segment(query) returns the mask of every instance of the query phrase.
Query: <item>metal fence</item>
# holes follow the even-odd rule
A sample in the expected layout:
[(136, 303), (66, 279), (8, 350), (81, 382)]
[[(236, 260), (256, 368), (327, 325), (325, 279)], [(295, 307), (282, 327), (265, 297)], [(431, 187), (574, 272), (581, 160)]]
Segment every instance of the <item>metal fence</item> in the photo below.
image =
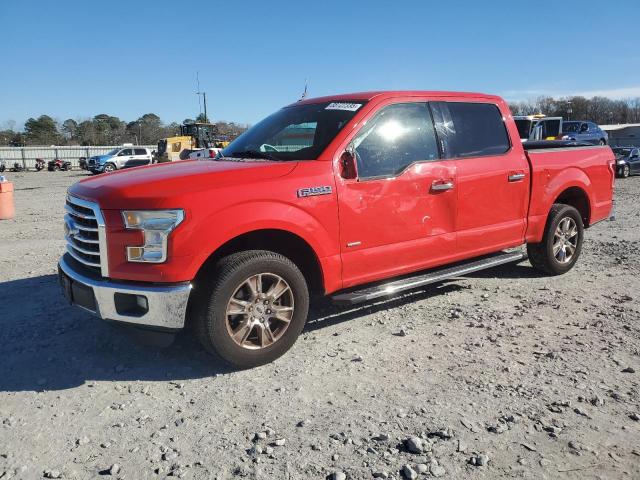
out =
[[(119, 146), (62, 146), (58, 147), (54, 146), (50, 147), (0, 147), (0, 161), (4, 161), (7, 168), (10, 168), (17, 162), (22, 165), (24, 169), (34, 169), (36, 159), (42, 159), (46, 162), (54, 159), (58, 159), (71, 161), (72, 168), (79, 168), (79, 159), (82, 157), (88, 158), (92, 156), (104, 154), (116, 148), (120, 148), (123, 146)], [(141, 145), (154, 151), (158, 147), (155, 145)]]

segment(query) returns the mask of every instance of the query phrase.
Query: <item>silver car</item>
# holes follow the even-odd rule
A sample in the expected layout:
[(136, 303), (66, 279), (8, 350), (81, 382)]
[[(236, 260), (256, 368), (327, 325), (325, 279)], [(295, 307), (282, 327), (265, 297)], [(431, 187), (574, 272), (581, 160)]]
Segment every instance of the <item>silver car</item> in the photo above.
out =
[(87, 163), (88, 170), (94, 173), (106, 173), (125, 168), (147, 165), (152, 163), (152, 152), (147, 148), (142, 147), (124, 146), (115, 149), (103, 155), (90, 157)]

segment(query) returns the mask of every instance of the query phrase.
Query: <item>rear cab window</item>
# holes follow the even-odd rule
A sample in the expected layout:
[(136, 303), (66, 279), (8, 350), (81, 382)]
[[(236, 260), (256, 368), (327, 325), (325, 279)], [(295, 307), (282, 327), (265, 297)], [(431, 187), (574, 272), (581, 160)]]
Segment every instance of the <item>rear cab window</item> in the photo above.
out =
[(511, 149), (511, 144), (502, 113), (495, 104), (489, 103), (455, 102), (431, 102), (436, 131), (440, 140), (444, 158), (458, 158), (488, 156), (503, 155)]

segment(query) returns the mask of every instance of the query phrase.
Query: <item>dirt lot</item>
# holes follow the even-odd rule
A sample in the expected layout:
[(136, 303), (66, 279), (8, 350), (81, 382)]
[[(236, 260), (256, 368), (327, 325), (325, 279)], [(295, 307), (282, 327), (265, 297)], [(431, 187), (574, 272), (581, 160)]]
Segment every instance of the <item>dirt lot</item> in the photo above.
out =
[(325, 304), (315, 307), (305, 333), (287, 355), (269, 366), (232, 373), (211, 359), (187, 334), (179, 337), (174, 345), (164, 350), (139, 344), (127, 332), (66, 305), (57, 287), (56, 262), (63, 250), (62, 209), (66, 188), (85, 175), (79, 172), (57, 173), (8, 173), (16, 188), (17, 220), (0, 222), (0, 478), (116, 478), (137, 479), (175, 477), (200, 479), (253, 478), (257, 479), (388, 478), (640, 478), (640, 177), (617, 182), (615, 218), (590, 228), (579, 265), (567, 275), (553, 278), (538, 276), (527, 263), (499, 268), (388, 301), (345, 311)]

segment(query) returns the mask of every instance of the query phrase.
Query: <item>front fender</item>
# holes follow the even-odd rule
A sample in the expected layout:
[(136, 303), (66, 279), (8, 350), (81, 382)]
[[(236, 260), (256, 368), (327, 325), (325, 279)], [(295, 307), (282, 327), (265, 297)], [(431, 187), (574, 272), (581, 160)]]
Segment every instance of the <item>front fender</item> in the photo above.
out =
[(339, 275), (339, 250), (337, 221), (323, 221), (296, 205), (264, 200), (266, 201), (251, 201), (234, 205), (214, 213), (192, 225), (192, 231), (197, 232), (197, 238), (192, 240), (199, 243), (189, 270), (189, 278), (194, 278), (200, 268), (213, 253), (226, 243), (244, 234), (260, 230), (282, 230), (296, 235), (309, 244), (320, 262), (326, 286), (334, 283), (333, 278)]

